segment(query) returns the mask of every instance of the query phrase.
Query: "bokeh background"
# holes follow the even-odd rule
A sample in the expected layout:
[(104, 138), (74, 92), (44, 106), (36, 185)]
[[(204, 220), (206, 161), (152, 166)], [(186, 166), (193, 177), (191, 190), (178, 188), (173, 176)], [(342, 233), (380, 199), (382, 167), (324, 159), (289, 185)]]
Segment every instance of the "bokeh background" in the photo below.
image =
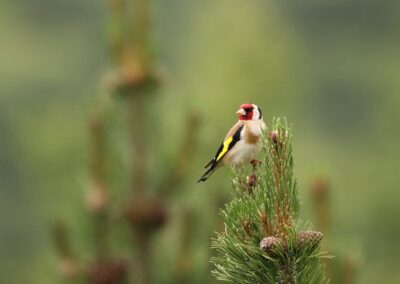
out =
[[(302, 202), (302, 218), (315, 221), (309, 189), (317, 176), (329, 180), (332, 217), (330, 237), (332, 255), (352, 255), (357, 267), (357, 283), (397, 283), (400, 278), (398, 266), (400, 251), (399, 160), (400, 94), (400, 3), (394, 0), (270, 1), (253, 0), (249, 1), (199, 1), (153, 0), (152, 5), (152, 43), (157, 65), (163, 75), (163, 83), (151, 101), (149, 126), (154, 128), (152, 144), (156, 157), (152, 157), (153, 179), (162, 176), (169, 157), (178, 150), (177, 137), (181, 137), (187, 112), (196, 112), (201, 119), (198, 141), (188, 175), (169, 203), (169, 222), (156, 236), (158, 247), (154, 276), (156, 283), (175, 283), (170, 272), (179, 247), (180, 218), (188, 209), (193, 215), (187, 258), (192, 267), (189, 283), (207, 283), (214, 281), (210, 275), (210, 239), (219, 225), (218, 208), (230, 198), (229, 170), (220, 170), (205, 184), (195, 184), (204, 164), (213, 154), (225, 133), (235, 120), (234, 112), (241, 103), (255, 102), (262, 108), (267, 124), (276, 116), (285, 116), (294, 124), (295, 172), (299, 180)], [(108, 7), (105, 1), (52, 0), (18, 1), (4, 0), (0, 3), (0, 273), (1, 283), (61, 283), (50, 228), (53, 221), (61, 218), (67, 222), (74, 244), (82, 259), (90, 259), (87, 214), (83, 198), (87, 181), (87, 117), (91, 107), (101, 101), (110, 100), (104, 92), (102, 78), (111, 68), (107, 41)], [(124, 147), (126, 137), (116, 130), (112, 137), (115, 148)], [(125, 198), (124, 189), (115, 187), (112, 192), (116, 200)], [(111, 110), (118, 110), (120, 102), (109, 102)]]

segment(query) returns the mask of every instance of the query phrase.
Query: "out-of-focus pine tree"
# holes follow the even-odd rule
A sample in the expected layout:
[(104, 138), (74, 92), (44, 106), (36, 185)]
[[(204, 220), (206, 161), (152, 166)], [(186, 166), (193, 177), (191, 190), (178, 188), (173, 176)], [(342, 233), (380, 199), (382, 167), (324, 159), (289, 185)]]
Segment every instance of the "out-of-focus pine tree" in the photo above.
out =
[[(73, 248), (68, 229), (63, 221), (58, 222), (54, 227), (53, 235), (60, 260), (60, 271), (63, 277), (72, 283), (111, 284), (129, 283), (142, 284), (154, 283), (157, 272), (155, 265), (154, 238), (169, 220), (168, 212), (169, 198), (185, 178), (189, 169), (190, 153), (196, 147), (195, 138), (198, 122), (196, 115), (183, 113), (186, 127), (182, 137), (177, 137), (176, 141), (181, 147), (170, 160), (171, 165), (165, 171), (161, 178), (154, 179), (149, 164), (155, 153), (151, 148), (150, 138), (151, 131), (150, 122), (153, 114), (151, 105), (158, 93), (156, 92), (160, 85), (150, 44), (151, 32), (150, 26), (151, 22), (150, 0), (109, 0), (110, 22), (108, 29), (109, 44), (113, 65), (101, 84), (103, 99), (98, 99), (92, 109), (88, 124), (89, 147), (88, 156), (89, 163), (86, 205), (91, 227), (87, 236), (92, 245), (91, 255), (85, 259)], [(179, 271), (176, 275), (169, 275), (170, 279), (185, 279), (188, 272)], [(119, 168), (120, 172), (115, 171), (116, 160), (125, 160), (124, 166)], [(119, 198), (114, 192), (119, 192)], [(120, 235), (117, 241), (115, 235)], [(190, 235), (190, 231), (183, 234)], [(120, 144), (114, 145), (117, 140)]]

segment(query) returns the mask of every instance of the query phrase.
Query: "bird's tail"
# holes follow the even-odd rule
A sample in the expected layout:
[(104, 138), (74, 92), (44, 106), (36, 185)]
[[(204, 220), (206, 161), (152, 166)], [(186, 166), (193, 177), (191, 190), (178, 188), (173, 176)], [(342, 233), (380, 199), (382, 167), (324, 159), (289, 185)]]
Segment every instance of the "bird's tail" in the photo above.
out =
[(200, 178), (197, 182), (197, 183), (206, 181), (212, 174), (217, 168), (218, 164), (218, 162), (213, 159), (205, 167), (205, 168), (209, 167), (206, 171)]

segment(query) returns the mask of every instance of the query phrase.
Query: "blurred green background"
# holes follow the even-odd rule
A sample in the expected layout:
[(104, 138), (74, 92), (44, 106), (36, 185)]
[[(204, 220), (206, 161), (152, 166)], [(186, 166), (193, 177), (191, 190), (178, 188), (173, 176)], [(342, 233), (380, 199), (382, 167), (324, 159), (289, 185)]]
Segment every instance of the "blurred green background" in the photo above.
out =
[[(163, 164), (180, 145), (174, 142), (182, 133), (185, 115), (189, 109), (201, 115), (201, 127), (189, 176), (169, 208), (172, 217), (181, 214), (180, 208), (184, 205), (203, 217), (195, 223), (190, 253), (194, 268), (191, 283), (206, 283), (212, 280), (209, 275), (210, 239), (218, 225), (218, 209), (230, 196), (229, 170), (220, 170), (205, 184), (195, 184), (204, 164), (214, 153), (225, 133), (235, 120), (234, 112), (241, 103), (254, 102), (262, 108), (267, 125), (276, 116), (285, 116), (294, 124), (296, 173), (303, 202), (302, 218), (315, 220), (310, 207), (309, 187), (315, 176), (326, 176), (331, 184), (333, 220), (331, 238), (339, 253), (355, 254), (359, 260), (358, 283), (397, 283), (400, 278), (398, 266), (400, 251), (400, 197), (398, 172), (400, 127), (400, 83), (398, 72), (400, 65), (400, 2), (394, 0), (270, 1), (253, 0), (249, 1), (207, 0), (199, 1), (153, 0), (152, 4), (153, 22), (153, 43), (157, 64), (164, 75), (164, 83), (152, 101), (151, 114), (155, 137), (163, 140), (163, 145), (152, 144), (163, 163), (153, 156), (154, 178), (163, 174)], [(88, 109), (102, 96), (101, 78), (110, 68), (107, 38), (108, 11), (106, 1), (51, 0), (20, 1), (2, 0), (0, 4), (0, 275), (1, 283), (60, 283), (50, 232), (51, 222), (59, 218), (67, 220), (76, 248), (84, 247), (87, 242), (85, 223), (86, 213), (83, 199), (86, 184), (87, 124)], [(169, 264), (176, 253), (174, 246), (179, 240), (175, 235), (177, 223), (172, 220), (156, 237), (165, 252), (156, 260), (163, 267), (155, 277), (158, 283), (174, 283), (168, 276)], [(118, 146), (126, 136), (113, 138)], [(90, 258), (89, 253), (82, 252), (82, 258)]]

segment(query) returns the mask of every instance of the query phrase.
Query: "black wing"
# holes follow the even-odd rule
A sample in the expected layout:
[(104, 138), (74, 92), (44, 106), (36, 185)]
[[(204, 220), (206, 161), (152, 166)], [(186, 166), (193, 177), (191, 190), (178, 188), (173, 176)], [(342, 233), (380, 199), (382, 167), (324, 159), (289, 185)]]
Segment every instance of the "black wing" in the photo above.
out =
[(210, 175), (214, 172), (219, 162), (232, 147), (241, 139), (240, 134), (243, 128), (243, 125), (237, 129), (233, 136), (229, 137), (221, 144), (216, 153), (214, 157), (205, 167), (205, 168), (209, 168), (207, 170), (201, 177), (197, 182), (199, 182), (207, 180)]

